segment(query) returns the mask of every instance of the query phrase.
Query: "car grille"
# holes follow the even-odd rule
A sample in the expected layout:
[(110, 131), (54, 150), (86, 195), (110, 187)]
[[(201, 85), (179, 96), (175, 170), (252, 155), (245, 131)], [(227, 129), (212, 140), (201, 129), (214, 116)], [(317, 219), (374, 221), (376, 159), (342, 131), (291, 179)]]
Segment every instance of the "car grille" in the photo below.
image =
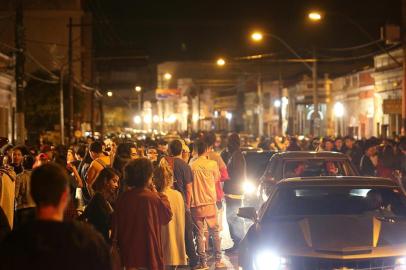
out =
[(334, 269), (345, 270), (390, 270), (394, 269), (395, 262), (395, 258), (376, 258), (372, 259), (350, 260), (324, 259), (316, 258), (294, 257), (291, 261), (291, 267), (288, 269), (297, 270), (336, 270)]

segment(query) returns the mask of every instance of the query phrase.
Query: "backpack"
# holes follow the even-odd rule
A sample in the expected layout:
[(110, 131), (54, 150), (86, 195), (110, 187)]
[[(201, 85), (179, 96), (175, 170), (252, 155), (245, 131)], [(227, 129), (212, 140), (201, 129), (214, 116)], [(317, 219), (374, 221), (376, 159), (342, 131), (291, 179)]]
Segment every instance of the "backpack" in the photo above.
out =
[[(82, 193), (84, 204), (87, 205), (90, 201), (94, 194), (94, 192), (91, 186), (84, 180), (83, 182)], [(110, 166), (106, 164), (103, 160), (99, 159), (94, 160), (97, 162), (104, 168), (110, 167)], [(87, 175), (87, 172), (86, 173)]]

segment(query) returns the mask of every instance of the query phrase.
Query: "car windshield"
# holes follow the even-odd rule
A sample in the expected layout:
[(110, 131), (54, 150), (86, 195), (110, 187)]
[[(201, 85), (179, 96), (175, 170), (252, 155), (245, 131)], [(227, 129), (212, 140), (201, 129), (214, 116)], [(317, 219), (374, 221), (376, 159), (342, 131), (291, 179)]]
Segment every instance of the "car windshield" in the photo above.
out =
[(404, 196), (400, 190), (396, 188), (376, 187), (346, 187), (326, 186), (324, 187), (283, 187), (277, 191), (271, 200), (265, 215), (265, 219), (284, 216), (298, 216), (321, 215), (373, 215), (379, 217), (389, 217), (406, 216), (406, 201)]
[(283, 178), (301, 177), (318, 176), (355, 176), (356, 174), (352, 168), (349, 161), (344, 159), (310, 159), (308, 160), (285, 160), (283, 168)]

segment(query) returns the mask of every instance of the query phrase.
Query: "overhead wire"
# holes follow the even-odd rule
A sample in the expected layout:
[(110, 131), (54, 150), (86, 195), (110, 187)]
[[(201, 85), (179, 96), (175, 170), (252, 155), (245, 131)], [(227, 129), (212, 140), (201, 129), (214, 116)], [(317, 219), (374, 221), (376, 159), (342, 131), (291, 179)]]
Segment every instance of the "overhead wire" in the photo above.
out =
[(380, 39), (368, 43), (357, 45), (349, 47), (337, 48), (317, 48), (317, 50), (335, 51), (338, 52), (350, 51), (357, 50), (369, 47), (378, 43), (380, 43), (384, 41)]

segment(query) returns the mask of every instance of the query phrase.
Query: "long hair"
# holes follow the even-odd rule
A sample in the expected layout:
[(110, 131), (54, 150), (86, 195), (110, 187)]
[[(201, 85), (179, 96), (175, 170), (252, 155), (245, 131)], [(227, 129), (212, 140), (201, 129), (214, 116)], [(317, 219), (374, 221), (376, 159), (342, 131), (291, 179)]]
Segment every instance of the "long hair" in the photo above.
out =
[(119, 176), (117, 172), (117, 171), (112, 168), (106, 167), (108, 168), (105, 168), (99, 173), (94, 182), (92, 185), (93, 190), (97, 192), (97, 191), (101, 192), (104, 188), (106, 183), (110, 180), (116, 176)]

